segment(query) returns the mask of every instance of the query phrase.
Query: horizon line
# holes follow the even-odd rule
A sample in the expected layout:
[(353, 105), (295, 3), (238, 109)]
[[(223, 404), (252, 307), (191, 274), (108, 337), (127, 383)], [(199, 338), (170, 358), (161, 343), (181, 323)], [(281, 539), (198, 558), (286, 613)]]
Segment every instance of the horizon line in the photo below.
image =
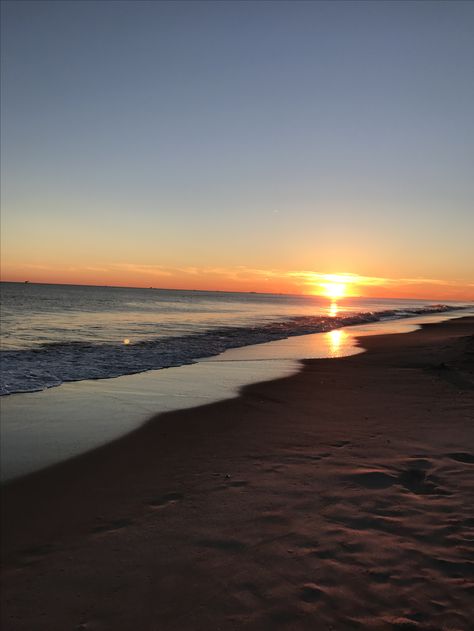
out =
[[(426, 302), (435, 301), (438, 305), (440, 299), (430, 298), (391, 297), (377, 296), (345, 296), (335, 300), (323, 295), (315, 294), (275, 292), (240, 291), (221, 289), (215, 289), (211, 290), (207, 289), (181, 288), (169, 288), (146, 286), (112, 285), (100, 284), (56, 283), (41, 282), (25, 280), (26, 281), (13, 281), (0, 279), (0, 283), (4, 283), (24, 285), (47, 285), (58, 286), (81, 287), (115, 288), (130, 289), (140, 289), (144, 290), (186, 292), (217, 293), (243, 294), (277, 296), (301, 297), (320, 298), (325, 299), (329, 302), (334, 303), (341, 302), (348, 299), (389, 300), (418, 300)], [(465, 302), (472, 303), (474, 300), (469, 300), (465, 301), (448, 299), (447, 297), (446, 302)]]

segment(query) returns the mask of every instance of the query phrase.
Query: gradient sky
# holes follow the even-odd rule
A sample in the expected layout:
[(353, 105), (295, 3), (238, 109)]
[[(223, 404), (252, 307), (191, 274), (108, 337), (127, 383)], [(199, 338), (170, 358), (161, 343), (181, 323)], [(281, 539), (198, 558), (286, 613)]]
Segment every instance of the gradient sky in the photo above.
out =
[(472, 298), (474, 294), (474, 36), (474, 2), (114, 2), (35, 2), (2, 2), (2, 267), (4, 280), (275, 291), (307, 291), (312, 273), (352, 273), (365, 277), (363, 294)]

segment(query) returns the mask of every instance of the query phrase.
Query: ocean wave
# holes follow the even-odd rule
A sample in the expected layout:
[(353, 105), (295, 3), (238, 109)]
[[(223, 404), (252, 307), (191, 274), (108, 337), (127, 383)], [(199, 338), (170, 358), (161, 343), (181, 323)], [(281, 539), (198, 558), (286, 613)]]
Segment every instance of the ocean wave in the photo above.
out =
[(162, 337), (136, 343), (102, 344), (75, 342), (43, 344), (32, 349), (3, 351), (0, 355), (1, 371), (0, 395), (37, 391), (56, 386), (62, 383), (90, 379), (102, 379), (194, 363), (197, 359), (217, 355), (228, 349), (272, 341), (294, 336), (328, 331), (339, 327), (380, 321), (385, 319), (400, 318), (451, 311), (460, 308), (444, 305), (435, 305), (419, 308), (345, 314), (339, 317), (315, 316), (298, 316), (284, 321), (272, 322), (256, 326), (214, 328), (206, 332), (172, 337)]

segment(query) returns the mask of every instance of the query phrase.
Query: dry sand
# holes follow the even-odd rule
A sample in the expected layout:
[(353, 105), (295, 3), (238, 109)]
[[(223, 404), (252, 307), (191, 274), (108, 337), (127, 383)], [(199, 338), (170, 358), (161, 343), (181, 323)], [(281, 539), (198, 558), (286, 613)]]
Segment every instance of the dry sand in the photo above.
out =
[(173, 630), (282, 629), (421, 629), (466, 630), (474, 628), (474, 385), (474, 318), (461, 318), (408, 334), (362, 338), (368, 353), (342, 359), (308, 361), (297, 376), (247, 387), (238, 399), (160, 416), (126, 437), (83, 456), (5, 486), (2, 499), (3, 549), (2, 630)]

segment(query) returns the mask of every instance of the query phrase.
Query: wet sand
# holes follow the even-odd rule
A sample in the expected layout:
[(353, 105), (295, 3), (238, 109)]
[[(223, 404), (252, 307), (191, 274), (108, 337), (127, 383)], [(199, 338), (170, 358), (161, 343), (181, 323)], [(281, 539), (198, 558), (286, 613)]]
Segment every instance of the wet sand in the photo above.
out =
[(360, 341), (369, 352), (340, 359), (306, 361), (299, 375), (247, 387), (238, 399), (162, 415), (122, 439), (62, 464), (5, 485), (2, 494), (2, 537), (3, 549), (2, 630), (108, 629), (119, 630), (335, 629), (383, 629), (470, 630), (474, 616), (474, 318), (460, 318), (407, 334), (366, 337)]

